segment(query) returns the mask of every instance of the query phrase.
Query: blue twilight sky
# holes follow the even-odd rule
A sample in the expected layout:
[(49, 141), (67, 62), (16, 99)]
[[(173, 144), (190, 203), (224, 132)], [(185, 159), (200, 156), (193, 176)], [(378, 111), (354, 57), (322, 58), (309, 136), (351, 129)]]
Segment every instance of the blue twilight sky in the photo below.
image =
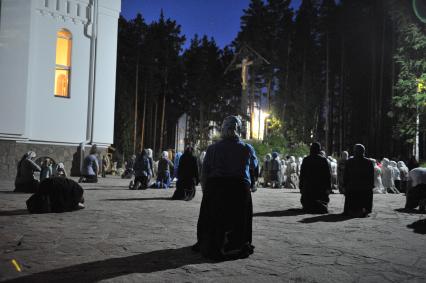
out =
[[(219, 47), (223, 47), (231, 43), (238, 33), (240, 26), (240, 18), (243, 13), (243, 9), (247, 8), (250, 0), (122, 0), (122, 15), (127, 19), (131, 19), (135, 17), (138, 12), (141, 13), (147, 23), (151, 22), (158, 19), (160, 14), (160, 10), (163, 9), (165, 17), (169, 17), (177, 21), (181, 26), (182, 32), (186, 37), (187, 41), (184, 47), (188, 47), (191, 38), (196, 34), (201, 36), (205, 34), (210, 37), (214, 37)], [(292, 6), (296, 8), (300, 5), (300, 0), (293, 0)]]

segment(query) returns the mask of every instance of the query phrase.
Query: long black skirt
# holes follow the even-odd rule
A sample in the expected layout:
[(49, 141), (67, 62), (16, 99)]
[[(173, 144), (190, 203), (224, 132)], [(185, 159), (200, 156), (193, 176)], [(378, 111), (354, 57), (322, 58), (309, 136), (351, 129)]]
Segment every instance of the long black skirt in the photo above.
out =
[(372, 189), (363, 189), (353, 190), (347, 189), (345, 195), (344, 213), (349, 214), (353, 213), (357, 214), (358, 213), (364, 209), (367, 213), (371, 213), (372, 212), (373, 202), (373, 193)]
[(243, 180), (232, 178), (212, 178), (207, 180), (202, 200), (197, 228), (198, 245), (203, 256), (213, 259), (222, 260), (247, 257), (253, 253), (252, 238), (252, 226), (253, 208), (250, 187)]
[(196, 182), (195, 178), (180, 178), (176, 183), (176, 189), (172, 197), (173, 200), (184, 200), (188, 201), (193, 199), (195, 195), (196, 189)]

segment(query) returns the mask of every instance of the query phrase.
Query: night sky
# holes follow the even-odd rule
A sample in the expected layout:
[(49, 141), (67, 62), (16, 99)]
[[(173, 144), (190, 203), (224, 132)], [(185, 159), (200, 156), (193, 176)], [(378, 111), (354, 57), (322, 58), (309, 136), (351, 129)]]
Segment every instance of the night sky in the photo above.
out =
[[(247, 8), (250, 0), (122, 0), (122, 15), (127, 19), (133, 19), (137, 13), (141, 13), (147, 23), (150, 23), (159, 18), (160, 10), (163, 9), (165, 17), (176, 20), (181, 26), (183, 34), (186, 36), (187, 40), (185, 47), (189, 46), (190, 39), (196, 34), (201, 36), (205, 34), (210, 37), (214, 37), (219, 47), (223, 47), (231, 43), (238, 33), (240, 26), (240, 18), (243, 13), (243, 9)], [(292, 6), (296, 8), (300, 5), (300, 0), (293, 0)]]

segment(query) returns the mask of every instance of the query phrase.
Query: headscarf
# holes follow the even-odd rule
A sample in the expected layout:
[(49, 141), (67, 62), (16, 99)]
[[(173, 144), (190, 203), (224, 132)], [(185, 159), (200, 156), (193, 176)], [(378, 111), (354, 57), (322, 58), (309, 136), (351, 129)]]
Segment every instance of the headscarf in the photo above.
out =
[(349, 156), (349, 153), (347, 151), (343, 151), (342, 154), (342, 160), (348, 160)]
[(267, 155), (266, 153), (265, 160), (266, 161), (270, 161), (272, 159), (272, 155), (268, 153)]
[(273, 152), (272, 155), (272, 156), (273, 159), (277, 159), (278, 155), (278, 153), (277, 152)]
[(222, 124), (221, 137), (224, 139), (239, 139), (241, 134), (242, 124), (241, 120), (236, 116), (229, 116), (224, 119), (224, 120)]
[(95, 144), (93, 144), (91, 148), (89, 153), (92, 154), (96, 154), (97, 152), (97, 145)]
[(310, 150), (310, 154), (312, 155), (316, 155), (320, 154), (321, 150), (321, 146), (320, 143), (316, 142), (315, 142), (311, 144)]
[(148, 157), (151, 158), (153, 158), (153, 152), (151, 148), (148, 148), (146, 149), (148, 153)]
[(354, 156), (359, 158), (360, 157), (364, 157), (365, 153), (365, 147), (361, 144), (355, 144), (354, 147)]
[(162, 158), (167, 159), (168, 159), (168, 152), (167, 151), (163, 151), (161, 155)]

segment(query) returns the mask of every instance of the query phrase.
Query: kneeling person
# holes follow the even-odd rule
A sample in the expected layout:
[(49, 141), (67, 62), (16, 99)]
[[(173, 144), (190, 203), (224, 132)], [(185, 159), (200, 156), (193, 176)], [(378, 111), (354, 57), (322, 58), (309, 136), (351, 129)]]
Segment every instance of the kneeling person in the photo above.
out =
[(197, 228), (197, 243), (192, 249), (200, 250), (204, 257), (216, 259), (244, 258), (253, 253), (252, 238), (252, 221), (253, 211), (251, 193), (251, 180), (250, 171), (256, 172), (258, 168), (258, 162), (253, 147), (240, 140), (240, 136), (242, 124), (239, 118), (235, 116), (230, 116), (224, 119), (222, 127), (222, 140), (208, 147), (203, 163), (202, 172), (202, 180), (204, 189)]
[(331, 171), (327, 159), (321, 155), (321, 145), (318, 143), (312, 143), (310, 150), (310, 155), (303, 159), (300, 171), (300, 181), (299, 186), (301, 194), (301, 203), (305, 211), (309, 213), (328, 213), (329, 194), (331, 190)]
[(148, 158), (148, 152), (145, 150), (143, 150), (136, 160), (134, 167), (135, 177), (134, 186), (130, 189), (136, 189), (134, 190), (142, 189), (146, 189), (148, 186), (149, 181), (152, 175), (152, 169), (150, 165), (150, 162)]
[(84, 201), (83, 194), (84, 192), (81, 186), (76, 182), (70, 179), (63, 177), (54, 177), (45, 179), (40, 183), (38, 192), (32, 195), (26, 202), (28, 211), (31, 213), (46, 213), (53, 212), (58, 213), (71, 211), (84, 208)]
[(426, 168), (419, 168), (412, 169), (409, 173), (409, 180), (411, 181), (411, 185), (406, 194), (406, 202), (405, 209), (414, 209), (418, 206), (420, 211), (426, 211)]
[(365, 150), (364, 146), (360, 144), (356, 144), (354, 147), (354, 157), (350, 159), (346, 162), (344, 176), (345, 197), (344, 214), (354, 217), (365, 217), (372, 211), (373, 201), (374, 177), (374, 167), (371, 161), (365, 157)]

